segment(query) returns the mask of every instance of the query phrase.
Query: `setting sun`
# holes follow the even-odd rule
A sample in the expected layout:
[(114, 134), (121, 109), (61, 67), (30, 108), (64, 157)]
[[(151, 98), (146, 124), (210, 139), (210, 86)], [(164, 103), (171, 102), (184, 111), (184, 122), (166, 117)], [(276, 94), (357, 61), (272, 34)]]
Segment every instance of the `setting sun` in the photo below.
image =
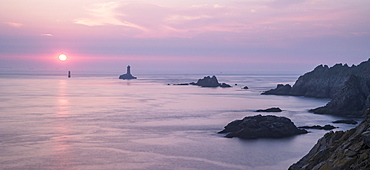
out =
[(59, 57), (58, 57), (60, 61), (63, 61), (67, 60), (67, 56), (63, 54), (60, 54)]

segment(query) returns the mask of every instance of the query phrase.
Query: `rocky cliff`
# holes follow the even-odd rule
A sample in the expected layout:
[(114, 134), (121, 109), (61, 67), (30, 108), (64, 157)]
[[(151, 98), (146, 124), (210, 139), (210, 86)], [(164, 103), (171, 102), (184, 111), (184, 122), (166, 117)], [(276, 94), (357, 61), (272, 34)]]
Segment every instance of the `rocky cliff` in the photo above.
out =
[(331, 98), (332, 100), (325, 106), (310, 110), (315, 113), (330, 114), (345, 116), (361, 116), (365, 109), (370, 107), (370, 59), (358, 65), (354, 65), (350, 67), (347, 65), (337, 64), (331, 67), (320, 65), (318, 66), (312, 71), (300, 76), (289, 91), (287, 86), (278, 85), (277, 89), (270, 90), (263, 93), (264, 94), (286, 95), (311, 97), (322, 98)]
[(366, 112), (366, 119), (355, 128), (344, 132), (343, 131), (331, 132), (328, 133), (318, 141), (316, 145), (309, 151), (309, 153), (296, 163), (292, 165), (289, 169), (292, 170), (330, 170), (328, 169), (337, 170), (352, 169), (361, 170), (370, 169), (370, 112), (369, 108)]

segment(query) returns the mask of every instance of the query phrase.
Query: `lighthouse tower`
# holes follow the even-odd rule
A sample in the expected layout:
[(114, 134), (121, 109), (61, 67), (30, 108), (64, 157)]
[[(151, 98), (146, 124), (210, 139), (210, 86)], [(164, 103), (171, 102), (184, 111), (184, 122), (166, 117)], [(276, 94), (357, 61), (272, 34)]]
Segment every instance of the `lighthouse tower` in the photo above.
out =
[(125, 74), (131, 74), (130, 67), (128, 64), (127, 69), (127, 73)]

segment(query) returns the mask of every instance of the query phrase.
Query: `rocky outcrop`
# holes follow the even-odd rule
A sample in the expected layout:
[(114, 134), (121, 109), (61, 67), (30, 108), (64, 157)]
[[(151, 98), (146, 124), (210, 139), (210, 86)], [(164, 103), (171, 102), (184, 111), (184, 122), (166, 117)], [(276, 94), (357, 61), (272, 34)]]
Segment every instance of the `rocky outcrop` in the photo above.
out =
[(337, 64), (331, 67), (321, 65), (317, 66), (314, 70), (299, 77), (289, 91), (289, 85), (280, 85), (275, 89), (269, 90), (261, 94), (289, 95), (296, 96), (302, 96), (320, 98), (330, 98), (332, 99), (327, 105), (311, 110), (311, 112), (322, 114), (331, 114), (343, 116), (362, 116), (366, 108), (370, 107), (370, 60), (363, 62), (357, 66), (354, 65), (350, 67), (347, 65)]
[(196, 82), (198, 83), (190, 83), (191, 85), (195, 85), (203, 87), (223, 87), (221, 88), (232, 87), (228, 84), (224, 83), (219, 83), (216, 77), (217, 76), (211, 76), (213, 77), (207, 76), (202, 79), (200, 79)]
[(352, 129), (345, 132), (341, 131), (327, 133), (325, 136), (318, 140), (317, 144), (309, 151), (309, 153), (296, 163), (292, 165), (289, 169), (292, 170), (310, 170), (314, 169), (319, 170), (333, 169), (335, 170), (348, 169), (352, 169), (361, 170), (370, 169), (370, 110), (366, 110), (366, 117), (364, 121), (360, 123), (357, 127)]
[(264, 95), (288, 95), (292, 88), (291, 85), (287, 84), (286, 85), (280, 84), (279, 83), (275, 89), (273, 89), (269, 90), (262, 93)]
[(341, 89), (337, 91), (337, 92), (332, 99), (327, 105), (311, 110), (314, 113), (333, 114), (345, 116), (359, 116), (363, 113), (364, 109), (370, 107), (366, 105), (367, 98), (370, 97), (370, 78), (368, 79), (360, 77), (354, 75), (350, 75), (345, 83)]
[(272, 107), (274, 108), (262, 109), (256, 110), (256, 112), (282, 112), (282, 110), (281, 109), (277, 107)]
[(339, 120), (331, 122), (333, 123), (340, 123), (349, 124), (353, 124), (353, 125), (357, 124), (357, 121), (350, 119), (348, 120)]
[(331, 130), (337, 128), (337, 127), (332, 126), (334, 125), (326, 125), (322, 126), (318, 125), (313, 125), (315, 126), (301, 126), (297, 128), (307, 129), (311, 129), (326, 130)]
[(252, 116), (246, 117), (241, 120), (236, 120), (232, 122), (225, 126), (223, 131), (218, 133), (227, 133), (226, 137), (230, 138), (234, 137), (238, 137), (244, 139), (268, 138), (279, 138), (292, 136), (300, 134), (304, 134), (308, 132), (306, 130), (297, 128), (291, 120), (285, 117), (279, 117), (271, 115), (265, 116), (260, 115)]

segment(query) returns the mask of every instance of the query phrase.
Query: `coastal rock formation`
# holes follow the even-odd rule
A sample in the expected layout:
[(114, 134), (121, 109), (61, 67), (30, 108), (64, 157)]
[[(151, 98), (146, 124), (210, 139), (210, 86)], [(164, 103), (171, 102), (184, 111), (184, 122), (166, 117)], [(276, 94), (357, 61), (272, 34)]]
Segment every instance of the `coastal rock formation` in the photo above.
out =
[(127, 66), (127, 73), (125, 74), (120, 75), (119, 78), (120, 79), (136, 79), (138, 78), (131, 75), (130, 66)]
[(282, 112), (282, 110), (281, 109), (277, 107), (272, 107), (274, 108), (262, 109), (256, 110), (256, 112)]
[[(350, 75), (347, 79), (342, 88), (336, 93), (332, 99), (327, 105), (311, 110), (312, 112), (316, 113), (331, 114), (335, 114), (345, 116), (359, 116), (363, 113), (364, 109), (369, 107), (367, 101), (370, 96), (370, 78), (367, 79), (353, 75)], [(369, 73), (370, 75), (370, 70)]]
[(337, 127), (332, 126), (334, 125), (327, 125), (323, 126), (317, 125), (313, 125), (315, 126), (301, 126), (297, 128), (307, 129), (311, 129), (326, 130), (331, 130), (337, 128)]
[(211, 76), (213, 77), (207, 76), (202, 79), (200, 79), (196, 82), (198, 83), (189, 83), (192, 85), (197, 85), (203, 87), (220, 87), (224, 88), (227, 87), (231, 87), (231, 86), (225, 83), (219, 83), (216, 77), (217, 76)]
[(275, 89), (273, 89), (269, 90), (262, 93), (264, 95), (288, 95), (292, 88), (291, 85), (287, 84), (286, 85), (280, 84), (279, 83)]
[(304, 134), (308, 132), (306, 130), (297, 128), (291, 120), (285, 117), (279, 117), (271, 115), (265, 116), (260, 115), (252, 116), (246, 117), (241, 120), (236, 120), (230, 123), (224, 127), (224, 130), (218, 133), (227, 133), (226, 137), (230, 138), (234, 137), (238, 137), (244, 139), (268, 138), (279, 138), (292, 136), (300, 134)]
[(327, 133), (325, 136), (318, 140), (317, 144), (309, 151), (309, 153), (296, 163), (292, 165), (289, 169), (292, 170), (308, 170), (315, 169), (319, 170), (332, 169), (356, 169), (361, 170), (370, 169), (370, 110), (366, 110), (366, 119), (356, 127), (352, 129), (345, 132), (341, 131)]
[(331, 67), (320, 65), (318, 66), (312, 71), (300, 76), (291, 89), (289, 91), (289, 86), (280, 85), (275, 89), (270, 90), (261, 94), (289, 95), (296, 96), (302, 96), (320, 98), (328, 98), (332, 99), (326, 106), (310, 110), (315, 113), (326, 114), (331, 114), (343, 116), (362, 116), (366, 108), (370, 107), (370, 59), (356, 66), (354, 65), (350, 67), (347, 65), (337, 64)]
[(340, 123), (349, 124), (353, 124), (353, 125), (357, 124), (357, 121), (353, 120), (349, 119), (351, 120), (339, 120), (331, 122), (333, 123)]

